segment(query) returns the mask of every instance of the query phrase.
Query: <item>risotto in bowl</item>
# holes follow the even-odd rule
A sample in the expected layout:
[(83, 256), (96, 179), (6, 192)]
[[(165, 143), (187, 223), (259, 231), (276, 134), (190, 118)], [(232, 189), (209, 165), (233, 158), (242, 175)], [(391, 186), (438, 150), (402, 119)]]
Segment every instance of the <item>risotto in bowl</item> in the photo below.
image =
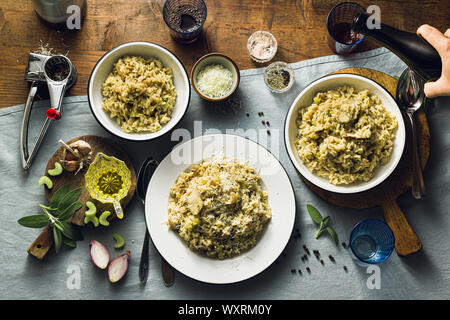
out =
[(379, 84), (365, 77), (351, 74), (335, 74), (318, 79), (306, 87), (297, 97), (289, 110), (285, 125), (285, 141), (287, 150), (293, 164), (303, 177), (322, 189), (339, 193), (354, 193), (371, 189), (386, 179), (396, 167), (402, 155), (405, 142), (405, 128), (401, 112), (392, 96)]
[(188, 107), (190, 95), (190, 88), (188, 76), (182, 64), (176, 56), (166, 49), (156, 44), (145, 42), (131, 42), (120, 45), (108, 52), (97, 62), (90, 76), (88, 88), (88, 98), (92, 113), (98, 122), (108, 131), (112, 134), (128, 140), (139, 141), (147, 141), (158, 137), (170, 131), (183, 117)]

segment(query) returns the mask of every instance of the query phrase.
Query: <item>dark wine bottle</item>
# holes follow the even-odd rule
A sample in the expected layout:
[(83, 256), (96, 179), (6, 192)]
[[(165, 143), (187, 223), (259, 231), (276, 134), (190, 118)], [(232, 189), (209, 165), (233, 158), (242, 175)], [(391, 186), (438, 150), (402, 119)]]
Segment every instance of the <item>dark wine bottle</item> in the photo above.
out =
[(442, 64), (440, 56), (433, 46), (421, 37), (414, 33), (407, 32), (382, 23), (380, 23), (380, 28), (369, 28), (367, 22), (369, 16), (366, 12), (356, 16), (352, 24), (352, 28), (354, 32), (366, 35), (372, 38), (390, 50), (406, 63), (407, 65), (426, 81), (436, 79), (440, 77), (442, 70)]

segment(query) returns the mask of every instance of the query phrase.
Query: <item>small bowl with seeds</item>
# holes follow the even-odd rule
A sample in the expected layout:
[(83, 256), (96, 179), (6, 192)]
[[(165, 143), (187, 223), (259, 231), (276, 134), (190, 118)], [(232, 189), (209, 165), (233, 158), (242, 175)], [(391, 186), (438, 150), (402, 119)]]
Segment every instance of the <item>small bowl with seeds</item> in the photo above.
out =
[(278, 61), (271, 64), (265, 69), (264, 74), (264, 79), (265, 83), (270, 90), (275, 93), (282, 93), (288, 91), (292, 86), (294, 82), (294, 73), (292, 68), (285, 62)]

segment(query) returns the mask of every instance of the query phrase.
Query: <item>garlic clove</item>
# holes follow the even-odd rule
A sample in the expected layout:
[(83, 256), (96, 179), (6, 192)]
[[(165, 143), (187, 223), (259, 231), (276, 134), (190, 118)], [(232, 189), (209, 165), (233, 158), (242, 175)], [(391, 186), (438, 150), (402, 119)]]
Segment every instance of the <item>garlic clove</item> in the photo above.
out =
[(90, 144), (83, 140), (78, 140), (68, 145), (73, 149), (78, 150), (79, 154), (84, 157), (90, 154), (92, 150)]
[(69, 172), (72, 172), (78, 169), (79, 167), (79, 161), (77, 160), (73, 160), (69, 161), (65, 160), (60, 160), (60, 162), (65, 170)]

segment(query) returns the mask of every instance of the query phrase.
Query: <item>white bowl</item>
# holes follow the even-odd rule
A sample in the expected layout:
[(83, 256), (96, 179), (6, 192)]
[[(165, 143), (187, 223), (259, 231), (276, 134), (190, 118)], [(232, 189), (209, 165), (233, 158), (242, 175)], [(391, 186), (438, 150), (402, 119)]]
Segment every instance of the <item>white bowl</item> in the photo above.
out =
[[(383, 181), (393, 172), (401, 158), (404, 149), (405, 141), (405, 127), (402, 115), (400, 110), (391, 94), (379, 84), (372, 80), (362, 76), (351, 74), (336, 74), (323, 77), (313, 82), (303, 89), (292, 104), (288, 112), (285, 123), (285, 144), (291, 161), (302, 176), (315, 185), (325, 190), (338, 193), (355, 193), (364, 191), (373, 188)], [(367, 89), (380, 98), (387, 111), (391, 112), (396, 117), (398, 124), (394, 145), (390, 160), (387, 164), (379, 167), (375, 170), (372, 179), (366, 182), (357, 182), (346, 185), (333, 185), (326, 178), (320, 177), (312, 173), (303, 163), (298, 154), (295, 144), (297, 133), (296, 119), (300, 108), (308, 106), (312, 103), (314, 96), (319, 92), (335, 89), (344, 85), (348, 85), (353, 87), (358, 91)]]
[[(121, 138), (134, 141), (147, 141), (161, 136), (170, 131), (183, 117), (188, 107), (191, 92), (188, 75), (180, 60), (172, 53), (162, 46), (149, 42), (130, 42), (118, 46), (106, 53), (96, 64), (89, 78), (88, 91), (88, 99), (91, 110), (95, 118), (103, 128), (112, 134)], [(166, 124), (158, 132), (128, 133), (124, 132), (114, 119), (111, 118), (107, 112), (102, 109), (103, 96), (102, 98), (101, 88), (108, 75), (112, 70), (114, 64), (118, 59), (127, 55), (144, 57), (145, 58), (155, 58), (161, 61), (165, 67), (170, 67), (173, 72), (175, 90), (177, 91), (176, 103), (174, 109), (171, 120)]]

